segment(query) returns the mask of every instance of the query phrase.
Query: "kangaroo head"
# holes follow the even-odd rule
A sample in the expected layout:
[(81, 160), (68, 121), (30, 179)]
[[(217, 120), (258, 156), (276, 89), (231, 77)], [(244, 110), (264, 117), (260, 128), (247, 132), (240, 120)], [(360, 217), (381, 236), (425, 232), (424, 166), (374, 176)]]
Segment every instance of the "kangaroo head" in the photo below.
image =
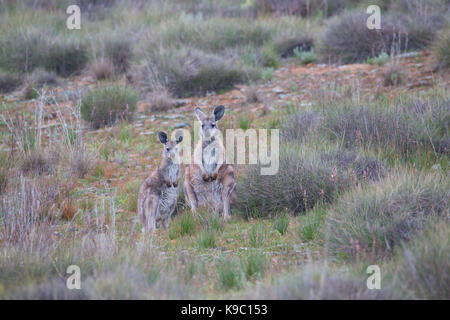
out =
[(219, 129), (217, 123), (223, 116), (226, 108), (222, 105), (215, 107), (212, 115), (208, 116), (199, 108), (196, 108), (195, 111), (197, 118), (201, 124), (200, 136), (202, 140), (209, 141), (211, 140), (219, 134)]
[(165, 132), (161, 131), (158, 132), (158, 137), (160, 141), (164, 146), (163, 155), (164, 158), (167, 158), (171, 160), (175, 160), (179, 159), (179, 155), (180, 149), (178, 145), (183, 139), (183, 133), (181, 130), (176, 133), (176, 137), (175, 140), (169, 140), (167, 135)]

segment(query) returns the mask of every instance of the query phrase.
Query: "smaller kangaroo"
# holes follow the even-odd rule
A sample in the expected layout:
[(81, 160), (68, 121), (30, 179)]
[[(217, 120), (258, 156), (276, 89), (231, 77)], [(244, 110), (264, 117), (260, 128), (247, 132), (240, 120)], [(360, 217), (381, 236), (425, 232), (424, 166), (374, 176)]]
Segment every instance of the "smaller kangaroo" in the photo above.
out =
[(194, 151), (194, 162), (185, 168), (185, 179), (183, 187), (185, 193), (186, 201), (194, 213), (198, 207), (207, 207), (211, 208), (216, 212), (221, 213), (224, 220), (228, 219), (231, 215), (230, 205), (235, 200), (235, 188), (236, 184), (233, 166), (225, 163), (225, 149), (223, 145), (217, 123), (224, 115), (225, 109), (223, 105), (215, 107), (212, 115), (208, 116), (198, 108), (194, 109), (198, 120), (201, 124), (200, 139)]
[(168, 228), (170, 222), (170, 218), (175, 208), (178, 195), (178, 182), (180, 175), (180, 161), (179, 154), (180, 150), (178, 145), (183, 139), (182, 131), (178, 131), (176, 140), (169, 140), (165, 132), (159, 131), (158, 136), (160, 141), (164, 146), (160, 163), (158, 167), (142, 184), (139, 191), (138, 200), (138, 214), (144, 226), (144, 230), (151, 232), (155, 230), (157, 223), (161, 223), (164, 228)]

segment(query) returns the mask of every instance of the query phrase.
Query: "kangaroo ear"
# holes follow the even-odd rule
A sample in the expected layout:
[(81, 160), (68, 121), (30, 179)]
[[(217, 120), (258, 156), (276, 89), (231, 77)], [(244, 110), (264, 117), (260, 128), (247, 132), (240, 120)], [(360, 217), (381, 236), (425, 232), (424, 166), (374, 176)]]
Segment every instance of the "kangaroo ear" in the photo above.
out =
[(206, 116), (201, 109), (197, 107), (194, 111), (197, 118), (201, 123), (206, 117)]
[(160, 141), (162, 144), (166, 144), (168, 140), (168, 137), (166, 133), (162, 131), (159, 131), (158, 133), (158, 137)]
[(216, 121), (220, 120), (223, 116), (225, 111), (225, 107), (222, 105), (218, 105), (220, 106), (216, 106), (213, 112), (213, 113), (215, 120)]
[(181, 130), (177, 132), (176, 137), (176, 142), (178, 145), (181, 141), (182, 143), (183, 137), (183, 130), (182, 132)]

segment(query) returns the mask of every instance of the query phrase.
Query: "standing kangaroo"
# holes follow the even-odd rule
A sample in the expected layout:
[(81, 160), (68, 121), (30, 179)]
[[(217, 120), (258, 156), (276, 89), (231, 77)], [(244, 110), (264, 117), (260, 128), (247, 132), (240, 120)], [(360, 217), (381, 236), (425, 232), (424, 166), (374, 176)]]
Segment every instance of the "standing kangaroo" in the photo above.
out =
[(223, 117), (225, 110), (224, 106), (216, 106), (211, 116), (207, 116), (198, 108), (195, 109), (195, 115), (201, 124), (200, 139), (194, 151), (194, 162), (187, 167), (185, 171), (184, 191), (187, 202), (193, 212), (199, 207), (206, 207), (211, 208), (216, 212), (221, 213), (224, 220), (228, 219), (231, 215), (230, 206), (235, 197), (235, 190), (236, 182), (234, 176), (234, 170), (232, 165), (224, 163), (225, 155), (225, 149), (223, 145), (217, 123)]
[(180, 174), (179, 144), (183, 138), (182, 133), (178, 135), (175, 141), (169, 140), (167, 134), (160, 131), (158, 135), (159, 140), (164, 146), (160, 163), (158, 167), (142, 184), (139, 191), (138, 200), (138, 213), (145, 230), (150, 231), (155, 231), (157, 223), (162, 223), (163, 228), (168, 228), (170, 222), (170, 218), (175, 208), (178, 195), (178, 181)]

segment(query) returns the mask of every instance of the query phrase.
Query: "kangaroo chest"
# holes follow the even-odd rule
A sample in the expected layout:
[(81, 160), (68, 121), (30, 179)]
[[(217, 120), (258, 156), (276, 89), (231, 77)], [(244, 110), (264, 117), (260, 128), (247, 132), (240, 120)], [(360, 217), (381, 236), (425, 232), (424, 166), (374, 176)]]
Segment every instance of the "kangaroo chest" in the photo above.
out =
[(208, 182), (204, 182), (201, 175), (200, 170), (195, 176), (192, 182), (192, 186), (196, 195), (199, 207), (208, 207), (213, 209), (219, 212), (223, 206), (222, 197), (223, 184), (217, 180), (212, 181)]
[(215, 171), (218, 165), (218, 159), (220, 155), (220, 149), (215, 143), (211, 143), (203, 148), (202, 153), (202, 164), (206, 172), (206, 173), (210, 174)]

